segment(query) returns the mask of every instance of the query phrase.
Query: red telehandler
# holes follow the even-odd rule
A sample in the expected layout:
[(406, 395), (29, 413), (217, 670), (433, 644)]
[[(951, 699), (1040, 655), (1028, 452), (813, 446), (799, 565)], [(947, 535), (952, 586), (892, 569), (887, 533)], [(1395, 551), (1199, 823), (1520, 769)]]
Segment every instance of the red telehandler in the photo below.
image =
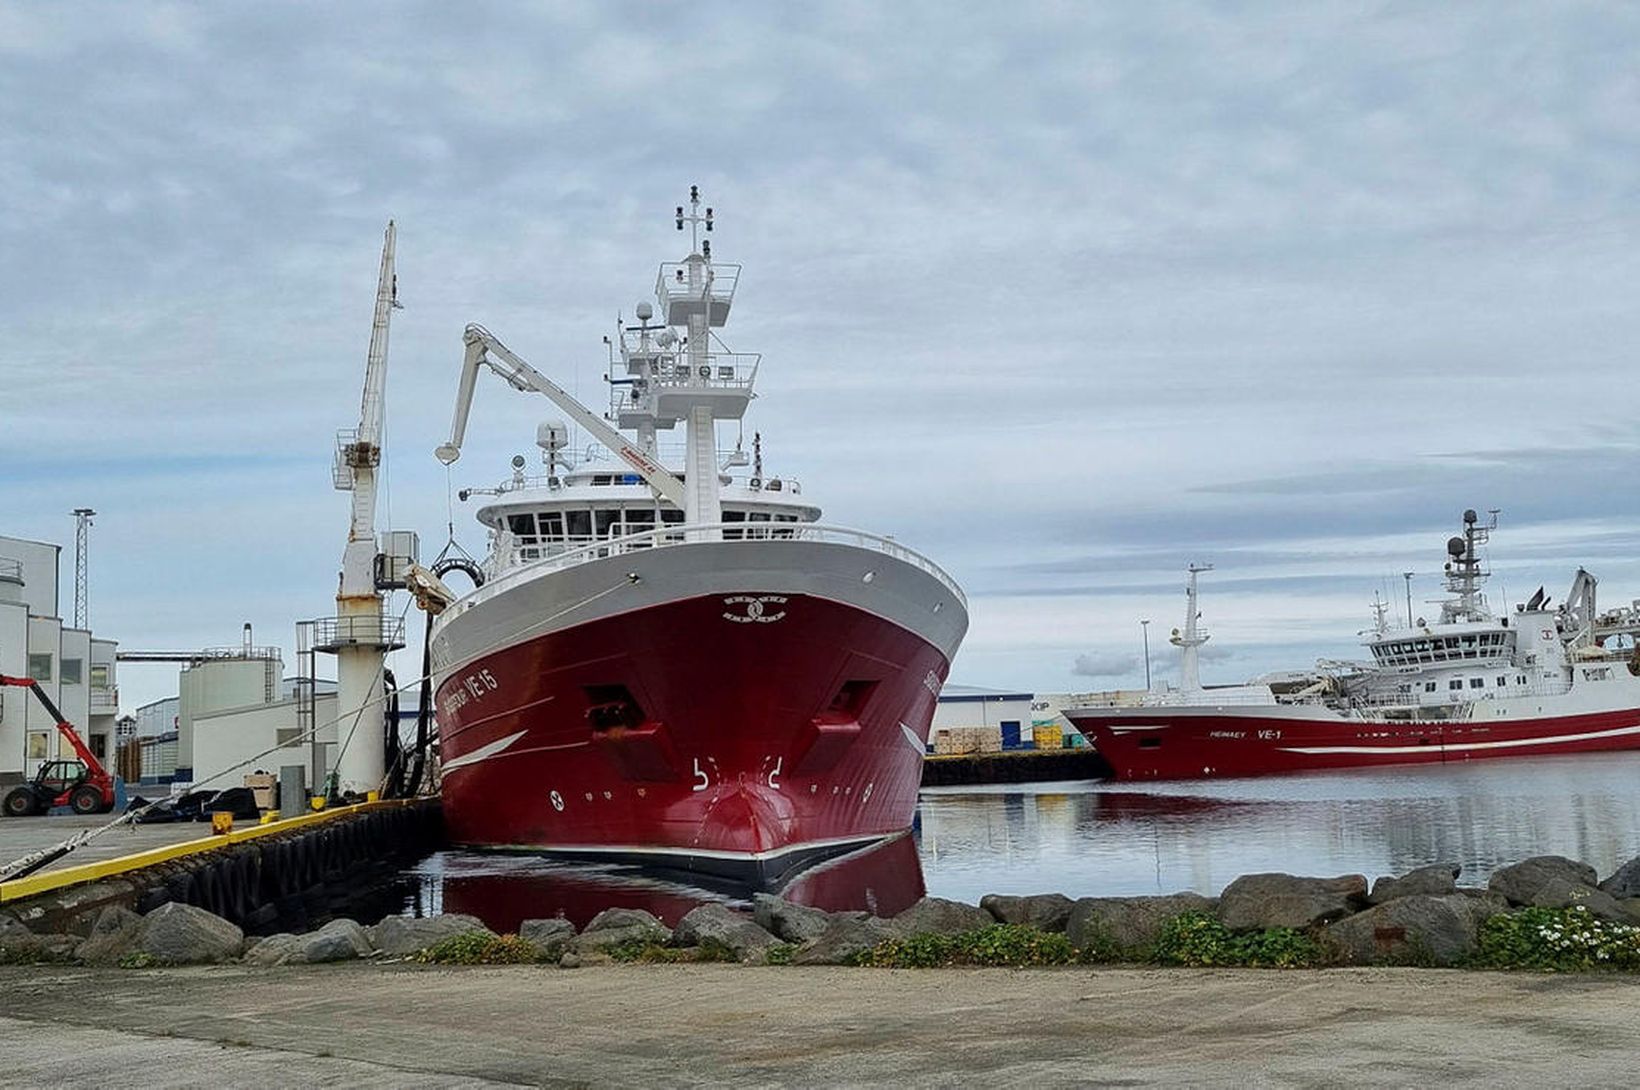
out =
[(85, 743), (74, 726), (64, 718), (57, 706), (34, 679), (0, 674), (0, 686), (30, 688), (55, 722), (56, 728), (73, 749), (79, 760), (50, 761), (43, 765), (33, 780), (14, 788), (5, 795), (0, 811), (9, 817), (43, 814), (55, 806), (69, 806), (75, 814), (86, 815), (109, 812), (115, 805), (115, 788), (114, 779)]

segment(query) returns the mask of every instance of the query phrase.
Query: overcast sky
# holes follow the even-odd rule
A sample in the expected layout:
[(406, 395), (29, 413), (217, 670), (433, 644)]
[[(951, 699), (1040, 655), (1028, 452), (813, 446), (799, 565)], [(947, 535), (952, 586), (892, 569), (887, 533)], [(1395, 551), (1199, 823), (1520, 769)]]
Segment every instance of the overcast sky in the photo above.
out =
[[(71, 507), (94, 506), (92, 622), (128, 648), (232, 644), (248, 619), (262, 642), (292, 644), (294, 621), (331, 612), (348, 502), (329, 485), (334, 430), (355, 424), (382, 228), (397, 218), (399, 291), (389, 374), (389, 477), (382, 522), (419, 530), (429, 553), (445, 540), (447, 477), (429, 453), (446, 435), (466, 322), (481, 321), (537, 366), (601, 404), (602, 335), (652, 287), (655, 264), (684, 255), (669, 212), (697, 182), (717, 212), (716, 257), (746, 264), (727, 343), (765, 356), (753, 414), (772, 472), (798, 477), (831, 522), (895, 535), (945, 565), (969, 591), (973, 620), (953, 681), (1048, 691), (1135, 685), (1142, 677), (1139, 618), (1150, 616), (1159, 675), (1166, 630), (1183, 620), (1183, 565), (1203, 561), (1212, 682), (1352, 653), (1375, 588), (1405, 608), (1400, 571), (1415, 570), (1418, 601), (1434, 598), (1442, 545), (1464, 507), (1501, 508), (1492, 592), (1518, 600), (1545, 582), (1557, 601), (1580, 562), (1599, 574), (1607, 602), (1640, 597), (1640, 450), (1634, 358), (1640, 323), (1640, 7), (1612, 4), (1012, 4), (975, 15), (950, 4), (0, 4), (0, 533), (72, 543)], [(486, 380), (454, 486), (495, 483), (552, 408)], [(124, 669), (122, 705), (175, 692), (171, 670)], [(470, 507), (455, 506), (457, 537), (482, 551)]]

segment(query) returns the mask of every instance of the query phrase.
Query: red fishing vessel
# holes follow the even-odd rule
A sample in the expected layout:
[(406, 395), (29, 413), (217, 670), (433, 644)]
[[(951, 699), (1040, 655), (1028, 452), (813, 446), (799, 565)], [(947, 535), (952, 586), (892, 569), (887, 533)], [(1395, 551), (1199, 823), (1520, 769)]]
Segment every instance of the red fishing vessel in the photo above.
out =
[[(479, 326), (471, 326), (451, 440), (437, 452), (446, 465), (458, 456), (476, 377), (487, 366), (520, 390), (544, 394), (619, 461), (571, 463), (567, 428), (557, 421), (541, 425), (542, 466), (532, 474), (520, 455), (509, 481), (463, 493), (484, 497), (476, 515), (492, 539), (482, 585), (437, 615), (431, 641), (447, 827), (455, 844), (622, 861), (727, 877), (774, 889), (806, 865), (910, 828), (935, 699), (968, 623), (963, 592), (937, 565), (888, 537), (825, 525), (797, 481), (765, 472), (760, 437), (720, 450), (718, 422), (740, 422), (752, 397), (760, 356), (728, 351), (718, 333), (730, 314), (741, 267), (713, 262), (709, 237), (715, 221), (694, 190), (674, 218), (696, 241), (685, 260), (660, 267), (653, 304), (641, 302), (610, 343), (609, 414), (594, 414)], [(686, 440), (674, 459), (657, 437), (681, 424)]]
[(1604, 611), (1597, 606), (1595, 576), (1580, 568), (1563, 604), (1552, 609), (1542, 589), (1504, 616), (1493, 616), (1479, 587), (1488, 575), (1479, 552), (1495, 525), (1481, 525), (1472, 509), (1464, 513), (1463, 533), (1448, 540), (1445, 576), (1449, 594), (1435, 622), (1412, 616), (1410, 592), (1405, 626), (1390, 625), (1385, 603), (1376, 603), (1374, 626), (1365, 640), (1370, 662), (1322, 662), (1317, 669), (1238, 686), (1202, 686), (1197, 651), (1208, 637), (1198, 624), (1196, 576), (1210, 568), (1191, 566), (1186, 624), (1172, 639), (1181, 649), (1181, 688), (1151, 693), (1129, 705), (1089, 703), (1064, 710), (1069, 721), (1090, 738), (1121, 780), (1252, 776), (1317, 769), (1428, 763), (1640, 749), (1640, 602)]

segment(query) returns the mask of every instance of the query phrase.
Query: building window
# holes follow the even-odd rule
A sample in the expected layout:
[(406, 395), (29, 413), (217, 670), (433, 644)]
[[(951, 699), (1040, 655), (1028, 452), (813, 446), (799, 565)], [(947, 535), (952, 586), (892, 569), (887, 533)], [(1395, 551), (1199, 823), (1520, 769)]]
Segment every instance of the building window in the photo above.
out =
[(277, 747), (294, 747), (301, 734), (300, 728), (294, 727), (290, 728), (276, 728), (275, 735)]
[(1432, 693), (1436, 691), (1437, 687), (1436, 683), (1432, 681), (1424, 683), (1424, 691)]
[(1461, 690), (1463, 686), (1463, 681), (1461, 678), (1449, 680), (1449, 690)]
[(31, 653), (28, 657), (28, 672), (31, 679), (42, 682), (49, 682), (53, 680), (52, 655), (48, 653), (40, 654)]
[(43, 760), (47, 758), (48, 754), (47, 746), (48, 742), (48, 734), (42, 730), (28, 733), (26, 747), (26, 756), (28, 760)]
[(109, 677), (110, 667), (105, 663), (93, 663), (90, 668), (90, 683), (93, 688), (100, 689), (110, 689)]
[(1507, 676), (1500, 676), (1496, 678), (1496, 683), (1497, 687), (1504, 687), (1507, 682)]
[(94, 756), (100, 761), (106, 761), (107, 757), (106, 746), (107, 740), (107, 736), (103, 734), (94, 734), (90, 736), (90, 747)]
[(1469, 680), (1469, 686), (1476, 689), (1484, 687), (1484, 678), (1473, 678)]
[(64, 685), (79, 685), (83, 683), (83, 660), (76, 658), (72, 659), (66, 658), (61, 661), (60, 679)]

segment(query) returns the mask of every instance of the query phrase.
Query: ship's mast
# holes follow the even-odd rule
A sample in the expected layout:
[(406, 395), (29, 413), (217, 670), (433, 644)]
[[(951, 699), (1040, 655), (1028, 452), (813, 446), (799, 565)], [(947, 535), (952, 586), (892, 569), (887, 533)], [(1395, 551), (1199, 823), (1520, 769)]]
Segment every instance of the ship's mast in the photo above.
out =
[(1198, 692), (1202, 688), (1199, 675), (1199, 648), (1211, 638), (1199, 624), (1200, 612), (1198, 606), (1198, 574), (1213, 570), (1212, 564), (1199, 565), (1192, 563), (1187, 568), (1188, 577), (1187, 592), (1187, 611), (1184, 629), (1174, 629), (1169, 642), (1181, 649), (1181, 689), (1186, 692)]
[(1479, 586), (1491, 574), (1483, 568), (1478, 548), (1488, 542), (1490, 530), (1496, 528), (1496, 511), (1488, 512), (1491, 516), (1488, 525), (1479, 525), (1476, 510), (1468, 509), (1463, 513), (1464, 535), (1450, 538), (1447, 544), (1448, 559), (1445, 565), (1446, 587), (1455, 597), (1442, 602), (1441, 623), (1476, 622), (1489, 620), (1491, 615)]
[(618, 427), (636, 430), (641, 448), (654, 451), (656, 431), (684, 423), (686, 431), (683, 506), (686, 524), (713, 524), (722, 521), (715, 424), (720, 419), (741, 419), (753, 394), (758, 356), (714, 350), (714, 330), (727, 324), (740, 266), (714, 264), (708, 237), (715, 225), (713, 208), (702, 208), (699, 187), (691, 186), (688, 206), (676, 206), (674, 217), (677, 230), (690, 229), (691, 251), (682, 262), (662, 264), (657, 278), (654, 307), (640, 302), (636, 312), (639, 324), (619, 328), (621, 361), (626, 369), (625, 377), (612, 376), (612, 419)]

